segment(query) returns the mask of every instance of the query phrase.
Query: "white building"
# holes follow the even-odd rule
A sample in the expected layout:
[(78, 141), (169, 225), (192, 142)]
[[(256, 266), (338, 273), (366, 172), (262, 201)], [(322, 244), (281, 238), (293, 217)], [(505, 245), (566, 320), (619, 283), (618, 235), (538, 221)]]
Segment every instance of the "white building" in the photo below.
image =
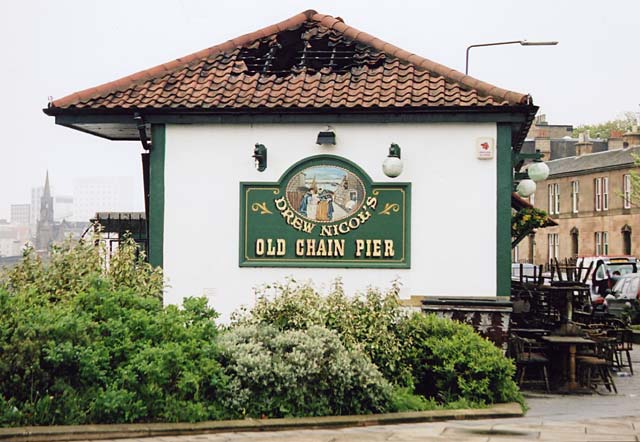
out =
[(135, 187), (135, 182), (133, 177), (86, 177), (73, 180), (73, 220), (78, 221), (87, 221), (93, 218), (97, 212), (107, 212), (112, 211), (127, 212), (141, 209), (136, 206), (136, 195), (141, 191)]
[(31, 204), (12, 204), (10, 207), (11, 213), (10, 220), (11, 224), (24, 225), (29, 225), (31, 222)]
[[(502, 89), (405, 51), (346, 25), (342, 20), (308, 10), (278, 24), (113, 82), (53, 101), (45, 113), (56, 117), (56, 123), (112, 139), (140, 139), (148, 152), (150, 261), (163, 266), (170, 285), (164, 301), (178, 304), (184, 296), (208, 295), (223, 315), (253, 300), (253, 287), (292, 276), (325, 284), (341, 276), (349, 293), (373, 285), (385, 287), (398, 276), (403, 284), (401, 296), (422, 295), (505, 299), (510, 293), (512, 149), (519, 150), (537, 109), (530, 96)], [(319, 215), (321, 204), (330, 205), (332, 192), (314, 190), (301, 176), (317, 165), (350, 174), (348, 180), (359, 180), (366, 194), (353, 193), (357, 209), (343, 211), (340, 219)], [(399, 178), (392, 179), (381, 170), (392, 143), (399, 144), (404, 168)], [(317, 135), (329, 126), (335, 131), (335, 145), (316, 145)], [(254, 154), (262, 168), (263, 172), (254, 169)]]

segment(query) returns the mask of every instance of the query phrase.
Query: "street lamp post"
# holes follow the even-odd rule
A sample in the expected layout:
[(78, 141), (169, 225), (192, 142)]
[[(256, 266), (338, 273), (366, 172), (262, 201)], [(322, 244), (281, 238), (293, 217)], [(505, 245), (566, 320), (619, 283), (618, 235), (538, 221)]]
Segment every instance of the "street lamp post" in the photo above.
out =
[(552, 41), (532, 42), (525, 40), (518, 40), (516, 41), (508, 41), (488, 43), (476, 44), (468, 46), (466, 49), (465, 75), (468, 75), (469, 53), (470, 49), (476, 47), (492, 46), (503, 45), (520, 44), (522, 46), (551, 46), (559, 44), (557, 41)]

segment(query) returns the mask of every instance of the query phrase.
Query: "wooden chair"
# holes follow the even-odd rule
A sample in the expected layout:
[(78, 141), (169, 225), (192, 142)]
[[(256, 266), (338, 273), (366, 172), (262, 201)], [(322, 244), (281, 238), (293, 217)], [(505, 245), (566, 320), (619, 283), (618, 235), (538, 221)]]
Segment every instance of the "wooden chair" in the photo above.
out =
[[(516, 381), (520, 387), (526, 382), (531, 383), (539, 383), (544, 382), (545, 387), (547, 392), (550, 392), (548, 373), (549, 360), (544, 353), (544, 345), (533, 339), (530, 339), (515, 335), (512, 335), (511, 342), (516, 365)], [(543, 380), (537, 379), (526, 380), (527, 368), (531, 367), (538, 368), (542, 375)]]
[[(614, 337), (612, 365), (616, 368), (620, 370), (628, 366), (631, 375), (633, 375), (633, 368), (630, 353), (633, 349), (632, 338), (632, 330), (626, 329), (614, 329), (609, 331), (608, 335)], [(626, 355), (626, 365), (623, 361), (623, 354)]]
[(578, 376), (582, 384), (595, 390), (601, 384), (605, 386), (608, 391), (617, 393), (617, 389), (610, 370), (613, 358), (615, 340), (603, 334), (590, 333), (589, 337), (597, 343), (592, 353), (580, 354), (576, 356), (576, 360), (578, 367)]

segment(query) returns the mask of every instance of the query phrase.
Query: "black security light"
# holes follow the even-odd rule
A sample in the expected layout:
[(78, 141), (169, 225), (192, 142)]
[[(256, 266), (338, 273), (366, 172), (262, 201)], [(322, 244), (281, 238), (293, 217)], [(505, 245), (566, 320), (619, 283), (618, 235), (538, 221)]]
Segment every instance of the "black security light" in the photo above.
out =
[(252, 156), (255, 161), (255, 166), (258, 171), (262, 172), (266, 169), (267, 165), (267, 148), (262, 144), (256, 143), (254, 148), (254, 152)]
[(324, 131), (319, 131), (317, 139), (316, 144), (321, 145), (328, 145), (332, 146), (336, 145), (336, 137), (335, 132), (332, 128), (328, 126)]

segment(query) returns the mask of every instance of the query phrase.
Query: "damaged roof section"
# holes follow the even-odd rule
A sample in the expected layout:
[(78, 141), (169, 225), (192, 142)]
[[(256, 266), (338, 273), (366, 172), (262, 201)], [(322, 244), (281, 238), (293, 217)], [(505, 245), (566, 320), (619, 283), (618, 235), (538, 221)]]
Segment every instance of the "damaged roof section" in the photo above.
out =
[(245, 63), (247, 74), (275, 75), (279, 77), (284, 77), (305, 72), (312, 75), (323, 70), (327, 73), (345, 74), (355, 68), (363, 68), (374, 69), (382, 67), (387, 58), (381, 52), (372, 50), (365, 45), (348, 40), (326, 28), (315, 26), (313, 22), (306, 21), (297, 28), (279, 33), (264, 39), (256, 40), (251, 46), (240, 48), (237, 59)]
[(357, 109), (407, 109), (484, 108), (512, 106), (532, 107), (530, 96), (496, 87), (429, 60), (410, 53), (346, 25), (343, 20), (309, 10), (282, 22), (165, 64), (53, 101), (45, 111), (49, 115), (81, 114), (86, 111), (107, 113), (140, 111), (217, 112), (242, 111), (265, 112), (279, 109), (291, 111)]

